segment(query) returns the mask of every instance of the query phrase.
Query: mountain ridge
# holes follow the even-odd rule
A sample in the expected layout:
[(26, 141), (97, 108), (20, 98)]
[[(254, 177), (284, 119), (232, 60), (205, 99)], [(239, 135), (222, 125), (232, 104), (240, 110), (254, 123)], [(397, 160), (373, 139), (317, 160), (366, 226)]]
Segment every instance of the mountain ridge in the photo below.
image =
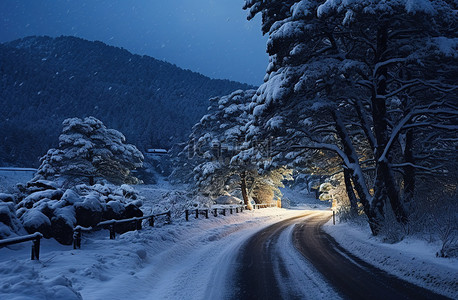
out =
[(93, 116), (102, 120), (107, 127), (119, 130), (126, 136), (127, 140), (142, 149), (150, 147), (169, 147), (175, 142), (184, 140), (192, 127), (206, 111), (209, 98), (227, 94), (235, 90), (253, 88), (249, 85), (228, 80), (213, 79), (190, 70), (184, 70), (172, 64), (144, 55), (133, 54), (124, 49), (107, 45), (98, 41), (90, 41), (75, 37), (62, 36), (55, 38), (44, 36), (33, 36), (0, 44), (0, 99), (2, 104), (0, 108), (0, 161), (3, 165), (34, 166), (38, 165), (38, 157), (44, 155), (47, 149), (57, 145), (57, 138), (60, 133), (62, 120), (69, 117), (80, 117)]

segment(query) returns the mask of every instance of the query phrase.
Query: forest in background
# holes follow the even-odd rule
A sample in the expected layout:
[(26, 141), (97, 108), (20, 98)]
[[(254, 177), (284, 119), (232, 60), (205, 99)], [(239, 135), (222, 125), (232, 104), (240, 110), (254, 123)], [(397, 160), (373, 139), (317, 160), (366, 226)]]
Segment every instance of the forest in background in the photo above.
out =
[(61, 36), (57, 38), (43, 37), (29, 37), (6, 43), (0, 44), (0, 139), (0, 165), (12, 166), (37, 167), (41, 158), (50, 147), (56, 147), (63, 120), (70, 117), (84, 117), (93, 116), (103, 121), (107, 126), (122, 131), (128, 142), (135, 144), (141, 151), (151, 147), (159, 147), (168, 148), (175, 143), (186, 139), (192, 125), (198, 121), (205, 112), (209, 104), (208, 99), (214, 96), (224, 95), (238, 89), (248, 89), (249, 85), (227, 80), (212, 79), (202, 75), (147, 56), (134, 55), (123, 49), (106, 45), (101, 42), (93, 42), (74, 37)]

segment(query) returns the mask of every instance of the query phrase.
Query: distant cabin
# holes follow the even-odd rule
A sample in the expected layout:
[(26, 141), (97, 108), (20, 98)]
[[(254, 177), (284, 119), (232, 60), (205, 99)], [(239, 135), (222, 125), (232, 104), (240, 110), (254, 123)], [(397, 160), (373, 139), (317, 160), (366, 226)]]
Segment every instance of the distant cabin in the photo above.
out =
[(156, 149), (150, 148), (152, 149), (147, 149), (145, 154), (145, 158), (156, 159), (154, 160), (161, 159), (161, 156), (164, 156), (168, 154), (168, 150), (164, 149)]

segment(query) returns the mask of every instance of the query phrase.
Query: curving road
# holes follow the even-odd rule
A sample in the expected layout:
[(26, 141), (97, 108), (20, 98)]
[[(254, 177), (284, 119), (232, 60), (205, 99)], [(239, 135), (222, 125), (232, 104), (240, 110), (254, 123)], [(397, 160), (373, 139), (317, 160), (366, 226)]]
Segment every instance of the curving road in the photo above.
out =
[[(234, 278), (236, 287), (232, 299), (322, 299), (340, 297), (346, 299), (449, 299), (442, 296), (399, 279), (361, 260), (345, 250), (330, 236), (323, 231), (321, 226), (329, 220), (331, 216), (329, 212), (309, 211), (303, 215), (285, 220), (272, 225), (262, 230), (248, 240), (239, 250)], [(281, 251), (278, 249), (291, 247), (292, 243), (297, 251)], [(298, 258), (293, 255), (303, 255)]]

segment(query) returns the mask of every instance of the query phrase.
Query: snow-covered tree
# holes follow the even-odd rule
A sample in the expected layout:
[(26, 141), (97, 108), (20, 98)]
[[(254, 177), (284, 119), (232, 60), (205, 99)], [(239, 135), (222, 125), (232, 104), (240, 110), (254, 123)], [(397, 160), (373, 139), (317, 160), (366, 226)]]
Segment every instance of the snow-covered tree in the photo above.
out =
[(249, 106), (255, 90), (242, 91), (238, 90), (229, 95), (210, 99), (210, 104), (207, 114), (193, 127), (189, 143), (179, 155), (178, 164), (179, 171), (175, 172), (175, 177), (177, 173), (184, 174), (188, 172), (193, 174), (192, 180), (199, 192), (207, 196), (216, 197), (228, 193), (240, 193), (246, 205), (250, 206), (250, 198), (259, 203), (277, 200), (280, 195), (278, 188), (282, 186), (282, 180), (290, 177), (291, 170), (280, 168), (267, 173), (259, 174), (255, 161), (265, 160), (265, 157), (255, 157), (249, 161), (242, 161), (233, 158), (248, 144), (262, 147), (262, 143), (258, 143), (254, 140), (245, 142), (246, 130), (246, 125), (252, 118)]
[[(389, 203), (398, 222), (406, 223), (409, 215), (403, 204), (399, 186), (412, 186), (406, 179), (412, 176), (412, 169), (434, 169), (412, 161), (412, 154), (405, 148), (413, 149), (412, 129), (421, 128), (417, 141), (425, 139), (434, 140), (451, 158), (456, 142), (456, 70), (456, 3), (452, 1), (325, 1), (274, 1), (246, 0), (245, 8), (250, 10), (249, 19), (261, 12), (263, 17), (263, 32), (269, 34), (267, 50), (271, 58), (264, 84), (258, 89), (253, 111), (255, 118), (246, 132), (272, 138), (273, 149), (278, 149), (277, 159), (297, 160), (300, 156), (313, 150), (331, 152), (338, 157), (351, 180), (346, 180), (348, 194), (355, 189), (371, 225), (373, 233), (377, 234), (384, 219), (385, 203)], [(403, 181), (396, 175), (398, 171), (408, 174)], [(447, 140), (437, 129), (452, 135)], [(395, 107), (395, 102), (403, 105)]]
[(84, 182), (93, 184), (100, 180), (104, 180), (116, 184), (129, 183), (133, 184), (138, 183), (138, 179), (131, 175), (131, 170), (142, 166), (143, 156), (141, 152), (133, 145), (125, 143), (125, 138), (120, 132), (113, 129), (107, 129), (101, 121), (93, 117), (88, 117), (83, 119), (75, 118), (71, 118), (64, 120), (62, 133), (59, 138), (59, 147), (48, 151), (46, 155), (41, 158), (41, 164), (34, 179), (59, 180), (65, 185), (69, 185)]

